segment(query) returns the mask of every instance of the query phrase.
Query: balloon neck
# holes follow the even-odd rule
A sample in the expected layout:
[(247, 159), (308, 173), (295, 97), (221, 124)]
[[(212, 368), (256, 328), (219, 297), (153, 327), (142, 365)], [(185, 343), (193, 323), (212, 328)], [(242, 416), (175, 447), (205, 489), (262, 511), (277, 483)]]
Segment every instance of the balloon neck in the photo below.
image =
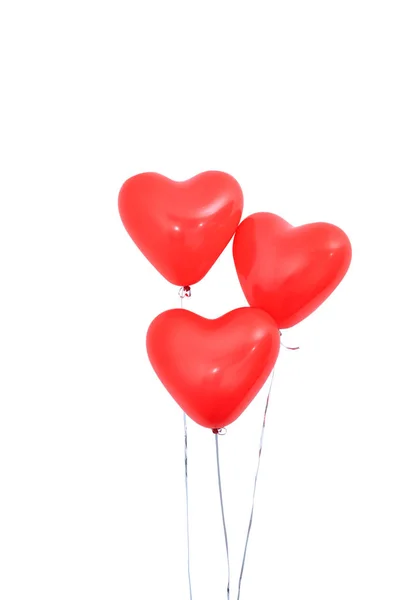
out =
[[(280, 344), (283, 347), (287, 350), (298, 350), (300, 349), (299, 345), (298, 347), (290, 347), (286, 345), (281, 341)], [(279, 331), (280, 335), (281, 338), (282, 336), (282, 331)]]
[(227, 431), (226, 428), (222, 427), (224, 428), (214, 428), (212, 429), (212, 433), (216, 435), (226, 435)]
[(179, 293), (180, 298), (182, 299), (186, 297), (191, 297), (191, 287), (189, 286), (182, 286), (179, 290), (178, 295)]

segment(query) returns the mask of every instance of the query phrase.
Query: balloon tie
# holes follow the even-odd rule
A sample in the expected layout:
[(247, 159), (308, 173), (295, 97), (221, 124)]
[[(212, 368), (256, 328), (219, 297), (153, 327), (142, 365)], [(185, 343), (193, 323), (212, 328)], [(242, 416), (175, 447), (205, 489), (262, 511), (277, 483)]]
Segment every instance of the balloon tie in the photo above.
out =
[(188, 297), (190, 298), (192, 293), (191, 291), (191, 287), (189, 286), (183, 286), (179, 289), (178, 294), (181, 299)]
[[(280, 345), (283, 347), (287, 350), (299, 350), (300, 348), (299, 346), (295, 347), (290, 347), (286, 345), (285, 345), (281, 340)], [(282, 333), (280, 330), (280, 335), (282, 338)]]
[(216, 435), (220, 435), (222, 436), (227, 434), (227, 430), (224, 426), (223, 428), (216, 428), (212, 429), (212, 433)]
[(217, 469), (220, 501), (222, 519), (224, 535), (226, 551), (227, 565), (228, 574), (227, 589), (227, 600), (231, 599), (230, 598), (230, 563), (229, 550), (227, 530), (225, 516), (222, 488), (221, 474), (219, 452), (219, 441), (220, 429), (213, 429), (213, 433), (215, 434), (216, 454)]

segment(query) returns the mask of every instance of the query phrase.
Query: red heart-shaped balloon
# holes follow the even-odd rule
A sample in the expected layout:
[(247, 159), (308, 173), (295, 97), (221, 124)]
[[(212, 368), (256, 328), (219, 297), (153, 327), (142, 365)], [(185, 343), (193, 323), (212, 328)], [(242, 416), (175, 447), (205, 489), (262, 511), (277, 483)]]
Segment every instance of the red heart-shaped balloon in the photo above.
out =
[(169, 310), (159, 315), (150, 325), (147, 335), (147, 350), (150, 361), (157, 375), (168, 391), (185, 412), (195, 421), (202, 426), (213, 429), (219, 429), (231, 423), (238, 418), (258, 392), (267, 379), (277, 359), (280, 345), (280, 335), (275, 323), (264, 311), (247, 307), (234, 310), (215, 320), (206, 319), (186, 310), (178, 309)]
[(243, 208), (243, 194), (238, 182), (228, 174), (216, 171), (208, 171), (182, 182), (177, 182), (156, 173), (143, 173), (126, 180), (119, 193), (119, 210), (122, 221), (131, 238), (146, 257), (161, 274), (171, 283), (182, 286), (194, 284), (203, 278), (222, 252), (232, 237), (239, 223)]
[(311, 314), (336, 288), (346, 273), (350, 264), (352, 252), (350, 242), (346, 234), (336, 226), (326, 223), (315, 223), (294, 227), (278, 216), (270, 213), (256, 213), (246, 218), (237, 229), (233, 246), (234, 261), (241, 286), (250, 306), (261, 308), (269, 313), (275, 320), (279, 328), (291, 327)]

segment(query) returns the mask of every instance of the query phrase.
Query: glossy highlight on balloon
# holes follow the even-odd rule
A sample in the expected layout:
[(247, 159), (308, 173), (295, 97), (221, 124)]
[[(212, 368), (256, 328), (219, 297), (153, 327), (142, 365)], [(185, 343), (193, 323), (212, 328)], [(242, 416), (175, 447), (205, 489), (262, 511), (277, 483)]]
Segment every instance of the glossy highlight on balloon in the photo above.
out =
[(243, 193), (236, 179), (226, 173), (217, 171), (207, 171), (185, 181), (177, 182), (156, 173), (142, 173), (128, 179), (121, 188), (118, 201), (119, 210), (122, 221), (129, 235), (140, 250), (159, 272), (171, 283), (180, 286), (187, 286), (195, 284), (205, 276), (231, 239), (240, 221), (243, 208)]
[(279, 329), (292, 327), (307, 317), (321, 305), (341, 282), (349, 267), (352, 255), (351, 245), (348, 237), (341, 229), (328, 223), (315, 223), (294, 227), (277, 215), (262, 212), (251, 215), (242, 221), (236, 232), (233, 245), (233, 255), (236, 269), (242, 289), (250, 306), (261, 308), (271, 315)]
[(246, 307), (233, 310), (219, 318), (211, 320), (184, 309), (175, 309), (164, 312), (154, 319), (147, 332), (147, 350), (150, 361), (157, 375), (167, 390), (188, 416), (200, 425), (212, 429), (220, 429), (235, 421), (247, 407), (264, 384), (274, 367), (280, 349), (280, 334), (272, 318), (262, 310)]

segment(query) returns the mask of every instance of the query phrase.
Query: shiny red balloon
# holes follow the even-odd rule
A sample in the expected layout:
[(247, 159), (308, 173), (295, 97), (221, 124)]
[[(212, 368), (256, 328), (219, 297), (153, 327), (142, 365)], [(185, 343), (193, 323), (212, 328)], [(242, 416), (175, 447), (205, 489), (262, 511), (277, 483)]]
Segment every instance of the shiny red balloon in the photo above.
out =
[(202, 426), (213, 429), (219, 429), (235, 421), (246, 408), (264, 384), (273, 368), (279, 352), (280, 344), (280, 334), (273, 320), (264, 311), (247, 307), (234, 310), (215, 320), (209, 320), (184, 309), (173, 309), (160, 314), (150, 325), (147, 335), (147, 350), (150, 361), (157, 375), (168, 391), (189, 417)]
[(119, 193), (119, 210), (122, 221), (131, 238), (142, 252), (153, 265), (167, 280), (176, 285), (182, 286), (195, 284), (205, 276), (231, 239), (239, 223), (243, 208), (243, 194), (238, 182), (228, 174), (216, 171), (208, 171), (182, 182), (177, 182), (156, 173), (143, 173), (126, 180)]
[(250, 306), (261, 308), (271, 315), (279, 328), (288, 328), (298, 323), (308, 316), (333, 292), (345, 275), (350, 265), (352, 253), (350, 241), (345, 233), (336, 226), (326, 223), (315, 223), (294, 227), (278, 216), (270, 213), (256, 213), (246, 218), (240, 225), (234, 238), (233, 253), (236, 268), (241, 286)]

